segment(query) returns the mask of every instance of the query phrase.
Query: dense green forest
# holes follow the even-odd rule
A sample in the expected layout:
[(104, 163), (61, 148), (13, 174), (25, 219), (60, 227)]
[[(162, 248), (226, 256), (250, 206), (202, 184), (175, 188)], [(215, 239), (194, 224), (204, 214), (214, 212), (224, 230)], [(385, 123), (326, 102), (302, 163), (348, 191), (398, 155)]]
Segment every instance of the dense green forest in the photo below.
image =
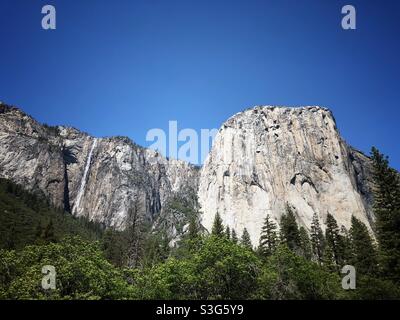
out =
[[(204, 233), (193, 208), (180, 208), (187, 211), (190, 222), (186, 232), (176, 245), (171, 247), (167, 234), (161, 230), (153, 231), (134, 210), (128, 214), (128, 225), (125, 231), (105, 229), (102, 225), (73, 217), (68, 213), (52, 208), (43, 195), (29, 193), (7, 180), (0, 180), (0, 299), (400, 299), (400, 184), (398, 172), (390, 168), (387, 158), (373, 148), (371, 156), (374, 166), (374, 208), (376, 219), (374, 237), (365, 225), (353, 216), (350, 230), (340, 228), (332, 215), (328, 215), (326, 231), (322, 231), (318, 217), (314, 216), (310, 232), (297, 224), (295, 211), (288, 206), (282, 217), (278, 227), (270, 217), (266, 215), (259, 244), (252, 244), (247, 229), (240, 235), (224, 226), (220, 216), (216, 214), (211, 234)], [(42, 276), (41, 270), (44, 265), (53, 265), (57, 271), (56, 290), (44, 290), (41, 286)], [(345, 265), (353, 265), (357, 271), (356, 289), (343, 290), (341, 269)]]
[(75, 235), (87, 240), (97, 240), (101, 238), (104, 229), (99, 223), (90, 222), (84, 218), (75, 218), (59, 209), (52, 208), (47, 199), (41, 193), (33, 194), (25, 191), (22, 187), (4, 179), (0, 179), (0, 249), (21, 249), (27, 245), (32, 244), (43, 244), (58, 241), (68, 235)]

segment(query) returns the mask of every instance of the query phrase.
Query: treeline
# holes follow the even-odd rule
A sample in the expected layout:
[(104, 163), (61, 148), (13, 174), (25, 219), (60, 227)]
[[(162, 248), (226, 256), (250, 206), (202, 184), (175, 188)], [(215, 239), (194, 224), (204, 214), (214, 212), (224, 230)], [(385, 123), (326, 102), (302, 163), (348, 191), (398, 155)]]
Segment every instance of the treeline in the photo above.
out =
[[(373, 148), (374, 187), (375, 237), (361, 221), (353, 217), (350, 230), (340, 228), (332, 215), (328, 214), (326, 218), (326, 229), (322, 230), (319, 217), (315, 214), (309, 232), (303, 227), (298, 226), (294, 209), (288, 206), (278, 224), (266, 215), (259, 243), (253, 245), (246, 229), (239, 235), (224, 224), (217, 212), (210, 235), (205, 234), (195, 213), (190, 211), (188, 228), (176, 246), (171, 246), (170, 239), (164, 231), (154, 232), (142, 218), (140, 204), (135, 202), (128, 214), (127, 227), (124, 231), (83, 228), (85, 232), (76, 237), (62, 237), (71, 233), (65, 232), (50, 240), (48, 229), (58, 229), (58, 220), (54, 218), (53, 228), (44, 223), (42, 242), (36, 242), (33, 230), (29, 246), (20, 245), (0, 251), (0, 298), (5, 299), (400, 299), (400, 185), (398, 173), (389, 167), (388, 159)], [(43, 265), (54, 265), (57, 273), (57, 289), (48, 291), (43, 290), (40, 285), (42, 277), (41, 270)], [(341, 269), (346, 263), (356, 268), (356, 290), (344, 290), (341, 285), (342, 279)]]
[[(0, 299), (7, 299), (400, 299), (398, 286), (377, 276), (361, 275), (357, 274), (357, 290), (344, 290), (341, 286), (341, 275), (324, 266), (309, 260), (289, 249), (286, 244), (279, 244), (271, 255), (263, 256), (252, 250), (240, 241), (236, 242), (225, 235), (203, 235), (194, 233), (184, 239), (175, 253), (163, 261), (150, 265), (132, 268), (115, 266), (106, 259), (99, 242), (84, 241), (78, 238), (66, 238), (60, 242), (43, 245), (28, 246), (21, 250), (0, 250)], [(45, 265), (53, 265), (57, 273), (56, 290), (43, 290), (40, 285), (43, 275), (40, 270)]]

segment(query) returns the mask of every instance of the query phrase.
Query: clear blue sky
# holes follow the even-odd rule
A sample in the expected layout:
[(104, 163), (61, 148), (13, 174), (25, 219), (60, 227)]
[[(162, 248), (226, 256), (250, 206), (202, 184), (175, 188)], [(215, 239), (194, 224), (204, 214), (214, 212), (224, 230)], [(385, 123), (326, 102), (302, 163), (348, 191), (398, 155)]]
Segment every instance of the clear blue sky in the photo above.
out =
[[(328, 107), (333, 111), (342, 135), (351, 145), (368, 153), (373, 144), (389, 155), (393, 166), (400, 170), (399, 130), (400, 106), (400, 1), (392, 0), (383, 1), (285, 0), (263, 1), (247, 0), (181, 0), (105, 1), (97, 0), (68, 1), (0, 0), (0, 101), (19, 106), (41, 122), (71, 125), (97, 136), (126, 135), (144, 146), (146, 133), (151, 128), (167, 128), (169, 120), (177, 120), (179, 128), (217, 128), (231, 115), (250, 106), (266, 104), (295, 106), (302, 105), (319, 105)], [(341, 6), (352, 3), (357, 9), (357, 31), (345, 31), (341, 29)], [(54, 4), (57, 10), (57, 31), (45, 31), (41, 29), (41, 7), (46, 4)]]

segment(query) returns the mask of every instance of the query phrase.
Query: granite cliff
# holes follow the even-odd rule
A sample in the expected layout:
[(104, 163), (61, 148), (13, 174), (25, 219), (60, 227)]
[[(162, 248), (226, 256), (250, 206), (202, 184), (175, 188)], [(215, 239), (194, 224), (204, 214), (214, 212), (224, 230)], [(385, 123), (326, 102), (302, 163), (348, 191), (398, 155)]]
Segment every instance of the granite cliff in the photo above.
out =
[(210, 230), (216, 211), (220, 213), (224, 223), (241, 234), (245, 227), (249, 231), (253, 244), (257, 244), (264, 218), (268, 214), (278, 223), (288, 204), (297, 215), (298, 223), (309, 230), (313, 213), (317, 214), (323, 224), (328, 213), (332, 214), (340, 225), (350, 228), (351, 216), (354, 215), (369, 226), (373, 220), (371, 188), (371, 166), (369, 158), (349, 146), (339, 135), (333, 115), (328, 109), (319, 107), (286, 108), (284, 107), (260, 106), (238, 113), (224, 123), (216, 136), (213, 147), (201, 170), (198, 196), (203, 213), (203, 225)]
[(176, 198), (197, 205), (193, 199), (198, 189), (198, 168), (183, 161), (164, 158), (156, 152), (139, 146), (126, 137), (95, 138), (74, 128), (61, 126), (52, 127), (41, 124), (17, 108), (0, 105), (0, 176), (11, 180), (23, 186), (29, 191), (40, 192), (47, 196), (52, 204), (78, 216), (82, 215), (102, 223), (108, 227), (124, 228), (128, 210), (134, 206), (138, 208), (145, 219), (151, 223), (155, 222), (169, 199)]
[(182, 222), (182, 213), (174, 211), (169, 214), (168, 205), (172, 200), (184, 202), (196, 210), (201, 209), (200, 217), (204, 227), (210, 230), (215, 214), (219, 212), (225, 224), (236, 230), (239, 236), (246, 227), (250, 234), (253, 244), (257, 244), (264, 218), (268, 214), (278, 222), (288, 204), (296, 214), (299, 223), (309, 229), (312, 217), (315, 212), (323, 223), (328, 213), (332, 214), (341, 226), (349, 227), (351, 216), (354, 215), (369, 226), (373, 223), (371, 187), (371, 166), (369, 158), (347, 144), (339, 135), (333, 115), (328, 109), (317, 107), (290, 108), (266, 106), (255, 107), (236, 114), (224, 123), (216, 136), (213, 147), (201, 169), (185, 162), (166, 158), (154, 151), (141, 147), (125, 137), (95, 138), (72, 127), (43, 125), (17, 108), (0, 104), (0, 176), (22, 185), (28, 190), (45, 194), (53, 205), (78, 216), (84, 215), (105, 225), (123, 229), (129, 209), (139, 205), (142, 215), (155, 226), (160, 225), (159, 217), (172, 236), (178, 236), (177, 224)]

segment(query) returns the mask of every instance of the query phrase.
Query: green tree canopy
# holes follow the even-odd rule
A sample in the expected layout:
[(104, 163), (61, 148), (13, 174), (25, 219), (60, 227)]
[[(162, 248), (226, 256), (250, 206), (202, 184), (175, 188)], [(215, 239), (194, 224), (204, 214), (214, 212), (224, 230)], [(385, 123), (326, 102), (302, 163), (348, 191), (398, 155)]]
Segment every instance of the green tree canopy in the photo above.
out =
[(354, 266), (359, 274), (376, 275), (378, 272), (376, 251), (371, 237), (366, 226), (359, 220), (352, 215), (352, 223), (350, 231), (351, 243), (352, 247), (351, 262)]
[(295, 216), (291, 208), (287, 205), (286, 209), (286, 213), (281, 217), (280, 224), (280, 231), (282, 242), (286, 244), (288, 248), (296, 252), (300, 249), (301, 245), (300, 235), (299, 230)]
[(244, 228), (241, 239), (241, 244), (245, 247), (251, 249), (253, 248), (251, 241), (250, 235), (247, 230), (248, 229)]
[(318, 262), (321, 266), (321, 264), (323, 260), (323, 255), (325, 244), (325, 238), (319, 222), (319, 218), (317, 214), (315, 212), (312, 219), (310, 234), (310, 236), (312, 251), (313, 256), (312, 259)]
[(299, 228), (300, 244), (301, 252), (300, 252), (302, 256), (308, 260), (311, 260), (312, 256), (312, 251), (310, 238), (306, 229), (303, 226)]
[[(97, 243), (84, 241), (76, 237), (66, 239), (58, 243), (52, 243), (45, 245), (26, 246), (22, 251), (0, 251), (0, 269), (2, 289), (2, 298), (23, 299), (116, 299), (129, 296), (129, 287), (122, 276), (122, 274), (105, 259)], [(46, 290), (41, 287), (43, 275), (41, 271), (44, 265), (50, 265), (55, 267), (56, 275), (56, 290)]]
[(344, 240), (341, 234), (336, 220), (332, 214), (328, 213), (327, 215), (325, 235), (326, 243), (326, 249), (330, 253), (325, 256), (329, 258), (331, 251), (333, 254), (333, 263), (336, 267), (337, 271), (345, 262), (345, 251)]
[(257, 277), (261, 262), (253, 252), (242, 246), (235, 244), (224, 237), (208, 236), (197, 252), (191, 254), (183, 260), (172, 258), (154, 268), (144, 270), (133, 275), (136, 286), (136, 297), (140, 299), (244, 299), (251, 296), (257, 285)]
[(215, 216), (212, 228), (211, 234), (215, 236), (221, 237), (224, 236), (224, 228), (222, 220), (219, 213), (217, 212)]
[(270, 217), (271, 216), (267, 215), (264, 221), (263, 227), (262, 227), (259, 246), (259, 250), (263, 256), (267, 257), (268, 256), (272, 254), (275, 250), (278, 244), (278, 236), (277, 227), (275, 223)]
[(380, 255), (383, 272), (387, 278), (400, 284), (400, 175), (394, 169), (390, 168), (388, 158), (383, 155), (377, 149), (373, 147), (371, 153), (373, 165), (373, 178), (374, 186), (373, 190), (374, 196), (374, 210), (376, 217), (376, 230), (380, 248)]

